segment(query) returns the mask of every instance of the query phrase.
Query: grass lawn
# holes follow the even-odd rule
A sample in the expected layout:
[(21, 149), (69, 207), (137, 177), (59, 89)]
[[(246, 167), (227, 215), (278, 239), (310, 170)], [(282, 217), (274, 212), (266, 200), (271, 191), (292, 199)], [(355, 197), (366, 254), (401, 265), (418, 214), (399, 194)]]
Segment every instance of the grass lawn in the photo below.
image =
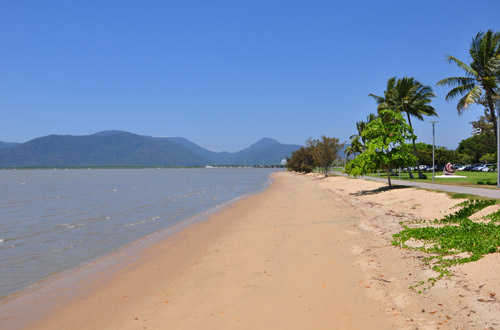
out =
[[(456, 172), (456, 175), (461, 176), (465, 176), (465, 178), (456, 178), (452, 177), (448, 178), (443, 178), (435, 177), (435, 184), (444, 184), (464, 186), (487, 188), (492, 188), (496, 189), (497, 179), (497, 172), (465, 172)], [(417, 179), (419, 173), (414, 172), (415, 179), (410, 179), (407, 172), (401, 172), (401, 180), (414, 181), (425, 182), (432, 183), (432, 172), (424, 172), (428, 179)], [(379, 176), (375, 173), (366, 175), (369, 176), (375, 177)], [(436, 177), (442, 175), (442, 171), (435, 173)], [(399, 179), (398, 175), (394, 176), (391, 176), (391, 179)], [(379, 177), (386, 177), (385, 175), (381, 173)], [(396, 175), (399, 172), (395, 171)]]

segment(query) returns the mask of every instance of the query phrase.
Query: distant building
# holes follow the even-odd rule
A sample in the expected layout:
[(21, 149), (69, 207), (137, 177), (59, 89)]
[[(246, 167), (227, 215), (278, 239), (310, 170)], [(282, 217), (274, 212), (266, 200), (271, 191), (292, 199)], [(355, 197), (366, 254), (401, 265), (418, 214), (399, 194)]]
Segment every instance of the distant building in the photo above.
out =
[(472, 136), (475, 136), (481, 134), (481, 128), (474, 128), (471, 133)]

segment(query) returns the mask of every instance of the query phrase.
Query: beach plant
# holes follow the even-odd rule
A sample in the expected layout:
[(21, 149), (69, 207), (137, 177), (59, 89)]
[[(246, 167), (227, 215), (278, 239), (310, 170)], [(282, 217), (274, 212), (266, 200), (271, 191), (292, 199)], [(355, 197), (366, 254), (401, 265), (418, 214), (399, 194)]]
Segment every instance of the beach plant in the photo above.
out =
[(391, 182), (390, 175), (393, 168), (408, 166), (415, 163), (415, 157), (411, 152), (406, 141), (414, 138), (413, 130), (399, 113), (389, 109), (380, 110), (378, 117), (366, 125), (361, 135), (366, 139), (365, 150), (355, 158), (346, 164), (346, 173), (356, 176), (364, 175), (379, 169), (383, 169), (387, 172), (388, 184), (391, 188)]
[[(378, 96), (374, 94), (369, 94), (369, 96), (375, 99), (378, 105), (378, 109), (390, 109), (400, 113), (406, 114), (408, 125), (412, 128), (411, 116), (423, 121), (424, 116), (438, 116), (435, 110), (430, 104), (435, 95), (431, 87), (423, 85), (412, 77), (407, 77), (399, 78), (393, 77), (388, 80), (384, 96)], [(424, 178), (419, 167), (416, 145), (415, 144), (416, 136), (412, 137), (413, 152), (416, 158), (416, 162), (419, 178)], [(411, 170), (409, 172), (411, 179), (412, 177)]]
[[(425, 291), (424, 283), (432, 285), (442, 277), (451, 275), (450, 267), (456, 265), (479, 260), (486, 254), (498, 252), (500, 245), (500, 226), (496, 224), (500, 217), (500, 210), (487, 216), (492, 221), (486, 222), (474, 222), (469, 218), (472, 214), (486, 207), (497, 203), (497, 200), (468, 200), (456, 205), (459, 209), (455, 212), (440, 219), (432, 220), (429, 226), (412, 228), (402, 223), (404, 229), (393, 236), (392, 244), (404, 248), (417, 250), (427, 253), (427, 257), (423, 258), (424, 263), (437, 272), (438, 276), (418, 283), (412, 287), (420, 292)], [(411, 239), (421, 242), (419, 246), (406, 244)]]
[(468, 64), (450, 55), (447, 56), (448, 62), (455, 64), (464, 71), (465, 76), (451, 77), (443, 79), (437, 82), (437, 85), (453, 87), (446, 96), (446, 101), (460, 97), (457, 106), (457, 110), (460, 115), (471, 104), (482, 104), (487, 110), (489, 119), (493, 126), (495, 139), (497, 138), (497, 131), (498, 129), (496, 121), (495, 105), (498, 94), (500, 69), (500, 33), (493, 32), (491, 29), (486, 32), (479, 32), (473, 39), (469, 47), (470, 63)]

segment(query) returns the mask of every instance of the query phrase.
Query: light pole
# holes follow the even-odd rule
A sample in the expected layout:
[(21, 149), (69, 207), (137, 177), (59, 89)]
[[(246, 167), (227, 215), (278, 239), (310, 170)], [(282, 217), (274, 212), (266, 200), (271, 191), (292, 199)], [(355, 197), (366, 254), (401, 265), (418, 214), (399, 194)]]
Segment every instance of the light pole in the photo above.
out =
[(432, 125), (433, 143), (433, 148), (432, 159), (433, 165), (432, 163), (433, 175), (433, 185), (435, 182), (435, 123), (436, 125), (437, 121), (430, 121), (430, 122)]
[[(499, 169), (500, 161), (500, 143), (498, 142), (500, 138), (500, 131), (499, 127), (500, 119), (497, 113), (497, 164), (496, 168), (497, 174), (497, 189), (500, 189), (500, 167)], [(500, 114), (500, 109), (498, 109), (498, 113)]]

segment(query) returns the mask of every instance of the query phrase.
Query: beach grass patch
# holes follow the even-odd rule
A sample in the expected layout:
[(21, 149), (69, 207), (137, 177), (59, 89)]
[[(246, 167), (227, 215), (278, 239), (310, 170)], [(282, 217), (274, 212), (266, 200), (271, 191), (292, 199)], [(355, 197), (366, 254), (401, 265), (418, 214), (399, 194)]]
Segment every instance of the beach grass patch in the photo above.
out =
[[(485, 217), (491, 220), (487, 222), (474, 222), (469, 217), (476, 212), (486, 207), (497, 203), (497, 200), (468, 200), (456, 205), (460, 208), (455, 212), (440, 219), (436, 219), (429, 221), (416, 221), (420, 224), (428, 222), (429, 226), (411, 227), (407, 224), (401, 223), (404, 229), (400, 232), (393, 235), (393, 245), (408, 249), (419, 250), (429, 255), (422, 260), (439, 275), (434, 278), (430, 278), (426, 281), (422, 281), (411, 287), (421, 292), (427, 289), (423, 286), (426, 282), (431, 286), (442, 277), (451, 275), (450, 267), (456, 265), (479, 260), (486, 254), (498, 252), (500, 247), (500, 225), (496, 224), (500, 221), (500, 210)], [(421, 244), (413, 244), (417, 241)]]

